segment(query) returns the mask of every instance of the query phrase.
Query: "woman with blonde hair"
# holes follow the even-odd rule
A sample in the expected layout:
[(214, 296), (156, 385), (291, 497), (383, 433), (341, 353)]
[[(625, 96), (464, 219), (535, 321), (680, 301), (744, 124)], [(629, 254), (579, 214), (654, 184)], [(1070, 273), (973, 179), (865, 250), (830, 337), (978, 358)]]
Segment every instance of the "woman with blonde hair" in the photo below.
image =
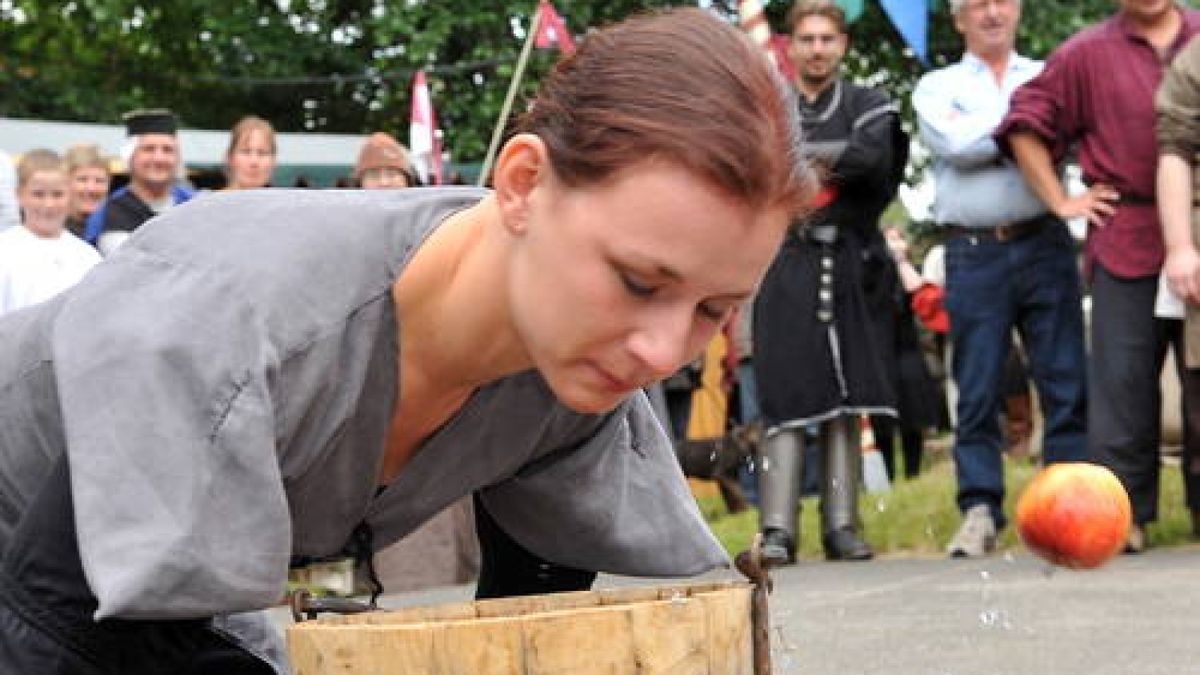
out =
[(68, 173), (69, 212), (65, 227), (77, 237), (83, 238), (88, 217), (102, 204), (108, 194), (111, 181), (108, 158), (102, 155), (97, 144), (78, 144), (69, 148), (64, 156)]
[(270, 183), (276, 163), (277, 150), (275, 132), (271, 124), (267, 120), (251, 115), (243, 117), (232, 129), (230, 141), (226, 154), (227, 189), (246, 189), (267, 187)]

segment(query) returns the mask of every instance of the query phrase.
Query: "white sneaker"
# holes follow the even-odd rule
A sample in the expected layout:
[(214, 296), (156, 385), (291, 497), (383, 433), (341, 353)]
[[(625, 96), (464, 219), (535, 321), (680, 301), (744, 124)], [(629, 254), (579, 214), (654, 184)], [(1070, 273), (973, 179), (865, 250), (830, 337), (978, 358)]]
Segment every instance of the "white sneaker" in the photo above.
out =
[(980, 557), (994, 551), (996, 547), (996, 528), (989, 506), (985, 504), (979, 504), (970, 508), (965, 512), (963, 521), (947, 548), (948, 555), (953, 558), (974, 557)]

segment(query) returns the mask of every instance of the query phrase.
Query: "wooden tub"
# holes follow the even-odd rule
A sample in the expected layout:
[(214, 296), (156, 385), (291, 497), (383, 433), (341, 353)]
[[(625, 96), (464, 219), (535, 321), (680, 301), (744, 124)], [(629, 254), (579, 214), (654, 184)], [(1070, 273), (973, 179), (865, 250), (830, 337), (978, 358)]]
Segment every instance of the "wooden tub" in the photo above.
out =
[(628, 588), (532, 596), (459, 603), (342, 616), (334, 615), (295, 624), (287, 629), (288, 648), (296, 675), (367, 674), (442, 675), (631, 675), (749, 675), (753, 672), (750, 615), (751, 586), (733, 582), (702, 585)]

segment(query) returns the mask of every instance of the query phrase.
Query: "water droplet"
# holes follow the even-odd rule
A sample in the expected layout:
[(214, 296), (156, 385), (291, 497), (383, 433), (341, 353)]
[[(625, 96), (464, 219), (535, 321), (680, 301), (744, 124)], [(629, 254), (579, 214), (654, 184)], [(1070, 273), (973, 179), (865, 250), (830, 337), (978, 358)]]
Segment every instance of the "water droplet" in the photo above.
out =
[(796, 644), (789, 640), (787, 635), (783, 630), (782, 626), (774, 626), (776, 634), (774, 643), (776, 646), (776, 651), (781, 651), (785, 653), (794, 652), (798, 650), (798, 646)]
[(987, 609), (980, 612), (979, 618), (982, 627), (992, 629), (1012, 630), (1014, 625), (1007, 611), (992, 609)]

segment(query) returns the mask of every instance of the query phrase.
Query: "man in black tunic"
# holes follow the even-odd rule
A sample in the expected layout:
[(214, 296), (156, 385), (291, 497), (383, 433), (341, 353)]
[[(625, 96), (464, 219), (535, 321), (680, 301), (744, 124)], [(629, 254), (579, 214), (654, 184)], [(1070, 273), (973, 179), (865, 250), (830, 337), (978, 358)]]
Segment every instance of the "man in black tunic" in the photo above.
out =
[(163, 109), (130, 111), (124, 118), (132, 148), (128, 159), (130, 178), (128, 185), (115, 191), (88, 219), (84, 238), (98, 248), (105, 257), (118, 247), (129, 235), (146, 221), (170, 207), (188, 200), (194, 195), (190, 189), (175, 185), (180, 162), (176, 117), (171, 111)]
[(851, 84), (838, 76), (849, 41), (844, 12), (831, 1), (798, 2), (789, 14), (790, 54), (797, 68), (796, 88), (808, 151), (824, 176), (809, 224), (791, 232), (765, 279), (755, 305), (754, 330), (755, 369), (767, 431), (761, 477), (764, 555), (771, 564), (795, 561), (805, 428), (815, 426), (820, 430), (822, 543), (828, 560), (867, 560), (873, 555), (861, 537), (857, 501), (861, 469), (859, 432), (862, 415), (895, 415), (895, 393), (884, 346), (890, 344), (896, 274), (877, 224), (879, 215), (895, 195), (907, 156), (907, 139), (900, 128), (896, 107), (880, 91)]

